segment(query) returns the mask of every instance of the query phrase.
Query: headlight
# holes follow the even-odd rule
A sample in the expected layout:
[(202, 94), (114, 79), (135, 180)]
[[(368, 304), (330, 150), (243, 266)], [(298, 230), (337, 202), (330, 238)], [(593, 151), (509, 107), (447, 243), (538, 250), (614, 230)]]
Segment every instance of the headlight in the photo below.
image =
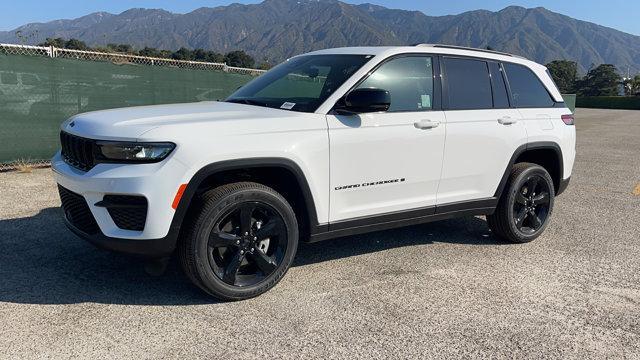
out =
[(117, 142), (100, 141), (96, 143), (97, 149), (97, 158), (98, 162), (157, 162), (167, 157), (176, 146), (172, 143), (141, 143), (131, 142), (133, 143)]

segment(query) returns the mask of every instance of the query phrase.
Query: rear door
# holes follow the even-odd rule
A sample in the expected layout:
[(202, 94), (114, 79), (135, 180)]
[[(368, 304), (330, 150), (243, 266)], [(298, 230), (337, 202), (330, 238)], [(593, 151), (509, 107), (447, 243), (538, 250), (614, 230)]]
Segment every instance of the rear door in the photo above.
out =
[(383, 214), (390, 215), (398, 211), (416, 210), (416, 216), (422, 216), (434, 212), (438, 184), (440, 179), (445, 135), (445, 119), (440, 107), (440, 89), (438, 81), (433, 80), (438, 72), (436, 57), (419, 54), (395, 57), (385, 61), (355, 88), (378, 88), (390, 91), (391, 105), (389, 111), (346, 116), (331, 113), (327, 116), (330, 144), (330, 179), (331, 184), (330, 207), (331, 229), (347, 226), (344, 220)]
[(443, 161), (443, 170), (437, 198), (438, 207), (443, 206), (442, 211), (446, 211), (446, 205), (461, 202), (486, 199), (494, 196), (496, 190), (513, 153), (518, 147), (526, 142), (527, 135), (519, 112), (510, 106), (503, 68), (500, 63), (488, 60), (468, 57), (454, 57), (442, 56), (443, 80), (443, 103), (447, 125), (447, 135)]
[(567, 111), (563, 108), (555, 108), (555, 102), (546, 88), (536, 74), (526, 66), (510, 63), (503, 63), (505, 69), (511, 91), (511, 98), (513, 105), (517, 108), (521, 115), (527, 131), (530, 142), (542, 141), (549, 140), (549, 137), (553, 135), (553, 131), (556, 126), (564, 126), (560, 119), (562, 114)]

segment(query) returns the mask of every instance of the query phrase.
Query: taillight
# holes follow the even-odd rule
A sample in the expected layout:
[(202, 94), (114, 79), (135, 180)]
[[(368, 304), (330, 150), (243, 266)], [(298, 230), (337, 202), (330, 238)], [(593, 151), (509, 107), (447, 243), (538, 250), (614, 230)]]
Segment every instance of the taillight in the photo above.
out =
[(567, 125), (574, 125), (574, 117), (572, 114), (568, 114), (566, 115), (562, 115), (561, 118), (563, 122)]

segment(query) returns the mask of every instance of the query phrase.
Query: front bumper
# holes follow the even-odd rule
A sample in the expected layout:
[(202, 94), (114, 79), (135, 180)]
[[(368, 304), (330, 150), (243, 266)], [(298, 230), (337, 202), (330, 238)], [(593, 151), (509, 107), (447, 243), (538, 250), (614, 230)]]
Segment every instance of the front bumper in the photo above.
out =
[(168, 256), (174, 251), (177, 239), (176, 237), (170, 235), (157, 239), (135, 240), (109, 237), (100, 232), (90, 235), (75, 227), (65, 216), (64, 220), (67, 227), (78, 236), (84, 239), (95, 246), (106, 250), (119, 252), (153, 258), (159, 258)]
[[(170, 157), (163, 162), (148, 164), (99, 164), (85, 173), (67, 164), (58, 152), (51, 161), (56, 182), (64, 188), (82, 197), (99, 230), (94, 233), (88, 233), (73, 225), (73, 222), (66, 219), (67, 224), (73, 232), (102, 248), (143, 255), (159, 256), (172, 251), (177, 237), (170, 229), (175, 212), (171, 205), (176, 192), (183, 180), (186, 170), (182, 163)], [(128, 195), (144, 197), (148, 202), (146, 221), (143, 229), (139, 231), (121, 229), (114, 221), (107, 208), (100, 204), (106, 195)]]
[(555, 195), (557, 196), (561, 194), (566, 190), (569, 185), (571, 177), (569, 177), (566, 179), (561, 180), (558, 188)]

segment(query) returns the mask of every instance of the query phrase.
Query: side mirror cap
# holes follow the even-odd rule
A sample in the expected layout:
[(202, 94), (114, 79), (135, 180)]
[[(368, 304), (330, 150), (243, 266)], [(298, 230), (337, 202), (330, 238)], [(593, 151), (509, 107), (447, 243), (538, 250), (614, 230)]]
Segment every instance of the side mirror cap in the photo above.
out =
[(383, 112), (388, 110), (390, 106), (391, 100), (390, 94), (387, 90), (375, 88), (360, 88), (352, 91), (337, 103), (334, 109), (339, 113), (347, 113), (351, 114), (377, 112)]

